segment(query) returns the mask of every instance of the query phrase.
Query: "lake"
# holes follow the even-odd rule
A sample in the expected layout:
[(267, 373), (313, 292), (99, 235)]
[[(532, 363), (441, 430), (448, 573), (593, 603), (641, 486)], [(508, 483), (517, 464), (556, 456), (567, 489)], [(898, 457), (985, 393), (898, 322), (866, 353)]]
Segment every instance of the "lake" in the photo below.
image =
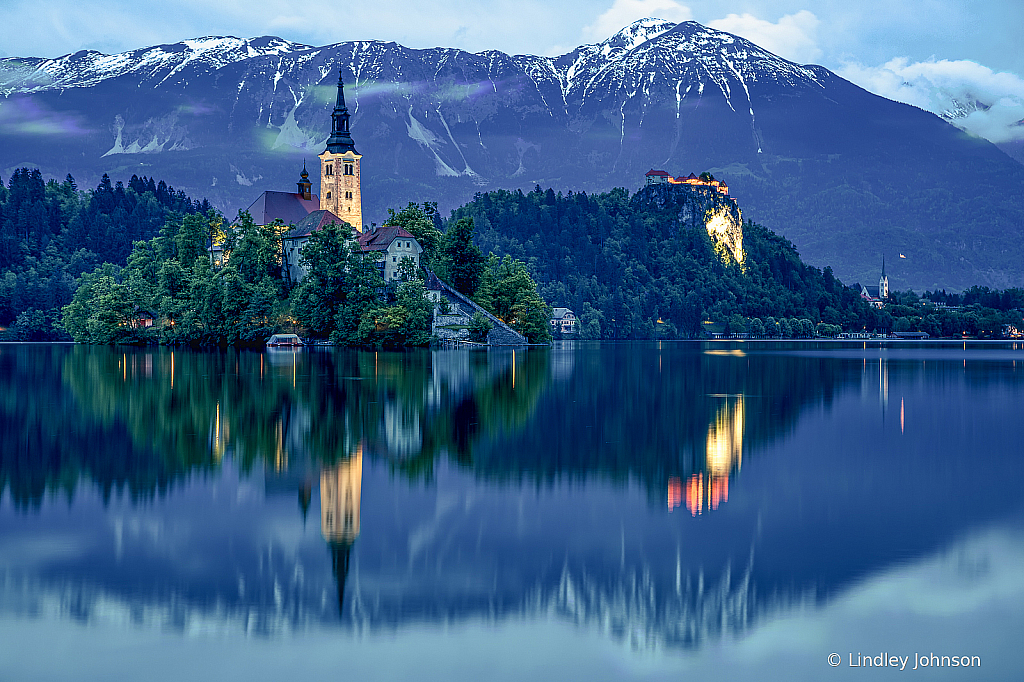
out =
[(315, 678), (366, 680), (678, 680), (682, 679), (841, 680), (912, 674), (915, 679), (1007, 680), (1024, 678), (1024, 658), (1017, 649), (1024, 619), (1024, 344), (685, 342), (603, 344), (562, 342), (549, 349), (376, 352), (337, 349), (203, 352), (52, 345), (0, 344), (0, 680), (195, 680)]

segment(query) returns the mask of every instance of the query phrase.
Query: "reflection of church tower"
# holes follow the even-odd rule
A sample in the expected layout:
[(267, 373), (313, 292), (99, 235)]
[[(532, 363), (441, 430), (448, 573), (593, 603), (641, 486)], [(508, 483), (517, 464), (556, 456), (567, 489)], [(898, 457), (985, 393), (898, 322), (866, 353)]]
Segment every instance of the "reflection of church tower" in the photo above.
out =
[(332, 567), (337, 581), (339, 612), (343, 604), (344, 590), (349, 566), (349, 558), (352, 545), (359, 534), (362, 457), (362, 445), (347, 459), (321, 471), (321, 528), (323, 537), (329, 544), (332, 557)]
[(344, 88), (340, 68), (336, 104), (332, 114), (332, 130), (325, 151), (320, 154), (321, 170), (320, 209), (330, 211), (361, 232), (362, 226), (360, 176), (360, 162), (361, 156), (355, 148), (349, 129), (350, 115), (344, 99)]

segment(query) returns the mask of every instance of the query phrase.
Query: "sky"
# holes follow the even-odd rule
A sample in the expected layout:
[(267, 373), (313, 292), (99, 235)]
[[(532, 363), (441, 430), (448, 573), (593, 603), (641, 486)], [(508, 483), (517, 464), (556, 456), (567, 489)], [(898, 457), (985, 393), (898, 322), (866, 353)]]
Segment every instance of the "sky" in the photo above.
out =
[(118, 0), (2, 0), (0, 7), (0, 56), (54, 57), (88, 48), (110, 53), (208, 35), (260, 36), (275, 35), (301, 44), (322, 45), (351, 40), (387, 40), (415, 48), (455, 47), (471, 51), (495, 49), (510, 53), (559, 55), (581, 44), (601, 41), (636, 19), (650, 17), (679, 21), (692, 20), (742, 36), (792, 61), (821, 64), (875, 93), (940, 113), (959, 101), (973, 104), (959, 125), (997, 143), (1024, 139), (1024, 50), (1020, 45), (1019, 32), (1024, 23), (1024, 4), (1018, 0), (641, 0), (399, 0), (365, 3), (319, 0), (288, 3), (277, 0), (162, 0), (158, 3)]

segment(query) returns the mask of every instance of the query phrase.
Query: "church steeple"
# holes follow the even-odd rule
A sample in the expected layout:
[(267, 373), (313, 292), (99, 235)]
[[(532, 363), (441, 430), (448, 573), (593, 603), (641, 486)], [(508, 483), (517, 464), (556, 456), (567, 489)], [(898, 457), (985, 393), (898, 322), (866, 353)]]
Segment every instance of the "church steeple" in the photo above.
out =
[(334, 215), (346, 222), (358, 231), (362, 230), (360, 154), (356, 149), (350, 133), (350, 115), (345, 101), (343, 80), (339, 69), (336, 103), (332, 115), (332, 130), (325, 149), (319, 156), (321, 162), (320, 209), (331, 211)]
[(885, 264), (884, 253), (882, 259), (882, 266), (881, 275), (879, 281), (879, 298), (884, 300), (888, 297), (889, 287), (887, 276), (885, 270)]
[(339, 67), (339, 77), (337, 87), (337, 99), (332, 115), (332, 132), (327, 142), (327, 150), (335, 154), (341, 154), (348, 151), (358, 154), (349, 130), (350, 115), (344, 99), (344, 88), (341, 69)]

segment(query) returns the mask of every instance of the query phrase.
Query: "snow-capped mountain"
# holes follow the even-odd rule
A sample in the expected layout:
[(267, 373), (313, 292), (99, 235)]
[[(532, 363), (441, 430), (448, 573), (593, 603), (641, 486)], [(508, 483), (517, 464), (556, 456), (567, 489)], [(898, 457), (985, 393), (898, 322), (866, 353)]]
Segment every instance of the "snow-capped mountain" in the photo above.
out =
[[(746, 214), (791, 238), (812, 262), (831, 265), (846, 281), (875, 278), (881, 251), (899, 251), (909, 256), (901, 285), (956, 287), (961, 282), (1006, 283), (1024, 276), (1010, 274), (1013, 258), (989, 251), (993, 240), (969, 232), (978, 229), (1019, 236), (1024, 222), (1024, 201), (1017, 201), (986, 227), (963, 229), (967, 216), (932, 205), (934, 215), (924, 215), (912, 197), (966, 189), (956, 178), (964, 164), (981, 164), (976, 190), (1005, 204), (1009, 183), (1024, 181), (1024, 169), (984, 141), (969, 139), (934, 115), (869, 94), (821, 67), (793, 64), (739, 37), (696, 24), (647, 19), (635, 22), (607, 40), (554, 57), (436, 48), (415, 51), (392, 42), (359, 41), (314, 47), (272, 38), (208, 37), (114, 55), (82, 52), (56, 59), (8, 58), (0, 62), (0, 173), (34, 164), (58, 178), (70, 171), (86, 187), (107, 171), (116, 179), (134, 173), (156, 175), (196, 196), (207, 196), (229, 213), (248, 205), (263, 189), (291, 189), (303, 161), (323, 151), (339, 68), (344, 78), (356, 144), (364, 156), (364, 216), (380, 223), (387, 208), (430, 199), (450, 209), (484, 189), (547, 186), (564, 191), (638, 187), (652, 166), (677, 175), (709, 170), (728, 181)], [(931, 255), (941, 251), (941, 270)]]

